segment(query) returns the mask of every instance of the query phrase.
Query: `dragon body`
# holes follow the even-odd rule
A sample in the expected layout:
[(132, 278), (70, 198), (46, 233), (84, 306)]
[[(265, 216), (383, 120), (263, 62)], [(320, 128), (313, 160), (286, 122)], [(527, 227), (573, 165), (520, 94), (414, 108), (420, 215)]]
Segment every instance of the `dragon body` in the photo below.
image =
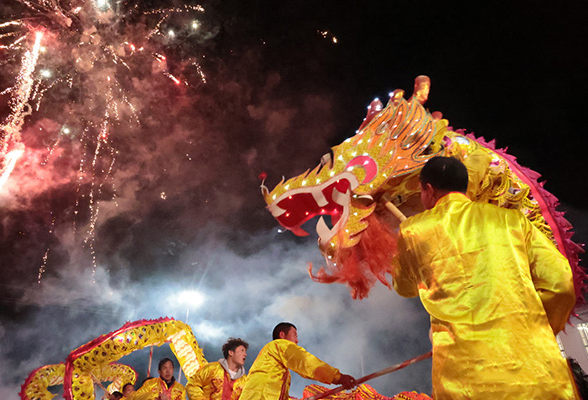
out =
[[(422, 211), (418, 180), (420, 170), (429, 158), (441, 155), (457, 157), (467, 166), (470, 180), (467, 194), (472, 200), (496, 204), (501, 207), (518, 209), (557, 246), (570, 262), (574, 272), (577, 298), (585, 291), (584, 280), (586, 276), (578, 264), (578, 254), (584, 250), (571, 241), (571, 226), (563, 217), (563, 213), (555, 211), (557, 199), (545, 190), (537, 180), (541, 175), (517, 164), (516, 159), (489, 142), (460, 130), (454, 131), (438, 111), (431, 113), (423, 107), (430, 91), (430, 79), (424, 75), (415, 79), (414, 94), (406, 101), (402, 90), (394, 90), (386, 107), (377, 99), (369, 105), (367, 116), (355, 135), (332, 148), (317, 167), (291, 179), (280, 182), (271, 192), (262, 184), (262, 190), (268, 209), (282, 226), (301, 236), (308, 234), (300, 227), (312, 218), (319, 216), (317, 224), (318, 245), (328, 264), (314, 275), (311, 266), (309, 272), (314, 280), (326, 283), (336, 282), (348, 284), (353, 298), (364, 298), (377, 280), (390, 287), (388, 272), (395, 253), (395, 233), (400, 222), (388, 209), (398, 210), (406, 217)], [(331, 217), (330, 227), (325, 219)]]
[[(49, 386), (63, 385), (64, 381), (65, 367), (63, 362), (58, 364), (46, 365), (35, 370), (30, 374), (22, 388), (21, 399), (40, 400), (47, 400), (52, 399), (55, 395), (47, 390)], [(112, 363), (93, 370), (91, 374), (87, 373), (77, 379), (84, 382), (91, 382), (95, 381), (102, 382), (112, 382), (108, 387), (109, 392), (121, 391), (123, 385), (127, 383), (135, 383), (137, 378), (137, 374), (135, 370), (127, 365)]]
[(23, 385), (20, 394), (22, 400), (50, 400), (54, 395), (47, 390), (48, 386), (63, 384), (64, 397), (68, 400), (79, 400), (94, 399), (94, 382), (112, 382), (108, 390), (117, 390), (121, 383), (129, 382), (134, 383), (136, 379), (136, 372), (127, 366), (113, 363), (122, 357), (131, 353), (149, 346), (160, 346), (165, 343), (169, 344), (187, 377), (192, 375), (203, 365), (208, 364), (190, 328), (186, 323), (169, 318), (162, 318), (154, 320), (143, 320), (127, 323), (117, 330), (98, 337), (71, 352), (64, 363), (45, 366), (32, 372)]

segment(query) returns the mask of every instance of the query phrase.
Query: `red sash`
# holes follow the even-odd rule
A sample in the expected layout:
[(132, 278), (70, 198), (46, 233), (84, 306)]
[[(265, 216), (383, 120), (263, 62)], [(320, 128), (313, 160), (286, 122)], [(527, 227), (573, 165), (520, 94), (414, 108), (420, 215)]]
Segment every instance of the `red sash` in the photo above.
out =
[(167, 388), (167, 385), (163, 379), (160, 379), (160, 386), (161, 390), (160, 393), (162, 392), (168, 395), (169, 399), (172, 399), (172, 391), (173, 383), (172, 386), (169, 388)]
[(222, 396), (221, 400), (231, 400), (233, 389), (234, 382), (231, 378), (226, 370), (224, 372), (224, 376), (222, 392)]

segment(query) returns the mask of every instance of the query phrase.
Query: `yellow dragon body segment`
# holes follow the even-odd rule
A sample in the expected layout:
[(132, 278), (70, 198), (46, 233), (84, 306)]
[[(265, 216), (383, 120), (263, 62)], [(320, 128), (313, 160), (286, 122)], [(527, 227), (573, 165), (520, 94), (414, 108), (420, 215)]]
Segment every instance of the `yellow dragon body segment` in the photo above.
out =
[(48, 400), (56, 396), (47, 390), (48, 386), (62, 385), (65, 368), (64, 363), (57, 364), (47, 365), (39, 368), (30, 373), (28, 378), (22, 386), (20, 395), (21, 399), (34, 400)]
[[(65, 369), (65, 363), (60, 363), (41, 367), (31, 373), (22, 388), (21, 395), (21, 399), (36, 400), (51, 400), (55, 395), (47, 390), (49, 386), (63, 385)], [(112, 363), (103, 366), (91, 375), (83, 376), (82, 380), (90, 382), (94, 380), (101, 382), (111, 382), (107, 389), (112, 393), (114, 391), (121, 391), (122, 386), (126, 383), (135, 383), (137, 378), (137, 374), (135, 370), (129, 366), (122, 364), (116, 364)]]
[[(307, 235), (300, 225), (319, 215), (317, 226), (319, 247), (326, 260), (327, 266), (314, 275), (309, 269), (312, 279), (327, 283), (336, 282), (348, 284), (354, 298), (367, 296), (376, 279), (389, 286), (388, 270), (395, 251), (395, 235), (400, 221), (388, 211), (392, 204), (408, 217), (423, 210), (419, 198), (418, 176), (423, 165), (430, 158), (439, 155), (457, 157), (467, 166), (470, 178), (467, 195), (473, 200), (492, 203), (502, 207), (518, 209), (553, 242), (568, 259), (574, 270), (576, 292), (579, 299), (584, 289), (585, 274), (578, 265), (578, 253), (583, 251), (581, 247), (571, 241), (570, 225), (555, 208), (558, 201), (537, 182), (540, 175), (517, 164), (515, 158), (494, 147), (494, 143), (461, 131), (453, 131), (439, 112), (429, 113), (423, 106), (430, 91), (430, 79), (420, 75), (415, 81), (414, 95), (408, 100), (403, 99), (404, 91), (398, 90), (392, 92), (386, 108), (376, 99), (370, 105), (366, 118), (354, 136), (333, 147), (316, 168), (279, 184), (271, 192), (262, 184), (262, 190), (268, 209), (283, 227), (300, 236)], [(324, 220), (330, 216), (331, 226)]]
[[(117, 330), (105, 335), (100, 336), (76, 349), (69, 354), (65, 363), (47, 366), (34, 371), (30, 374), (22, 388), (20, 395), (22, 400), (44, 400), (54, 397), (46, 388), (56, 384), (64, 384), (64, 397), (68, 400), (79, 400), (94, 399), (94, 382), (112, 382), (108, 390), (117, 390), (121, 383), (130, 382), (134, 383), (136, 379), (136, 373), (129, 366), (113, 363), (122, 357), (140, 349), (150, 346), (159, 346), (168, 342), (188, 378), (201, 367), (207, 363), (190, 327), (185, 323), (169, 318), (161, 318), (154, 320), (143, 320), (127, 323)], [(132, 380), (129, 370), (133, 375)]]

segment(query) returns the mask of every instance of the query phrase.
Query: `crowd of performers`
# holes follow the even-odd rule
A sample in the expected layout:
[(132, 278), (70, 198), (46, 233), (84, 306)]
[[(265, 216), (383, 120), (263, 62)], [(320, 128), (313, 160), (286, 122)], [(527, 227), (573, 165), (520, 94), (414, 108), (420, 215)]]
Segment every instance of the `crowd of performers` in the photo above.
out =
[(189, 400), (236, 400), (289, 399), (290, 369), (306, 378), (316, 380), (326, 384), (337, 384), (349, 389), (355, 386), (355, 380), (352, 376), (343, 374), (337, 369), (322, 361), (298, 345), (297, 329), (292, 323), (282, 322), (275, 327), (272, 334), (273, 340), (264, 346), (246, 376), (244, 366), (247, 354), (248, 343), (241, 339), (230, 338), (222, 347), (223, 357), (218, 361), (207, 364), (190, 377), (185, 387), (174, 379), (174, 365), (172, 360), (165, 358), (160, 361), (158, 367), (159, 378), (148, 378), (136, 392), (130, 383), (123, 386), (123, 391), (110, 394), (109, 399), (114, 400), (122, 399), (133, 400), (184, 400), (187, 394)]
[[(431, 338), (433, 346), (432, 378), (434, 399), (576, 399), (578, 395), (568, 365), (561, 355), (555, 335), (563, 329), (575, 304), (574, 284), (569, 263), (549, 240), (518, 211), (472, 201), (466, 197), (468, 174), (466, 167), (456, 158), (434, 157), (427, 162), (420, 175), (421, 200), (426, 210), (401, 223), (398, 239), (398, 254), (392, 267), (393, 285), (398, 294), (405, 297), (419, 297), (431, 318)], [(125, 386), (122, 394), (115, 395), (131, 400), (181, 400), (188, 396), (189, 400), (285, 400), (289, 398), (290, 370), (310, 379), (351, 388), (355, 385), (355, 379), (322, 361), (299, 346), (296, 327), (289, 323), (279, 323), (273, 331), (273, 340), (264, 346), (246, 376), (244, 367), (248, 344), (240, 339), (230, 339), (223, 347), (223, 359), (206, 365), (191, 376), (185, 388), (173, 379), (173, 361), (164, 358), (159, 365), (159, 377), (148, 380), (133, 394), (131, 386)]]

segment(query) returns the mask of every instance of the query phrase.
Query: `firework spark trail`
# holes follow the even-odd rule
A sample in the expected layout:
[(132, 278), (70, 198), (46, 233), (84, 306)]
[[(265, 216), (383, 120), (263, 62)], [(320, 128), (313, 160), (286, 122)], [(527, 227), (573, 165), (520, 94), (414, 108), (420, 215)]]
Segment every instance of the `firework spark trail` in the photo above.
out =
[(34, 81), (32, 76), (35, 70), (39, 56), (43, 34), (38, 31), (35, 36), (35, 41), (32, 49), (26, 52), (23, 58), (21, 70), (17, 78), (17, 84), (13, 91), (14, 95), (10, 102), (11, 107), (11, 111), (4, 124), (0, 127), (4, 132), (3, 142), (0, 154), (5, 154), (8, 147), (11, 141), (20, 142), (20, 130), (24, 121), (24, 117), (30, 113), (30, 110), (24, 111), (29, 108), (28, 101), (33, 87)]
[(9, 177), (16, 164), (17, 160), (21, 157), (24, 152), (24, 146), (22, 143), (18, 143), (15, 149), (9, 152), (4, 158), (5, 166), (1, 173), (0, 180), (0, 189), (1, 189)]
[[(105, 177), (101, 182), (97, 183), (95, 179), (92, 179), (91, 187), (89, 195), (89, 205), (91, 213), (90, 223), (84, 242), (89, 245), (92, 261), (92, 273), (93, 281), (95, 284), (95, 276), (97, 268), (97, 263), (95, 247), (95, 228), (98, 221), (99, 209), (99, 202), (96, 198), (101, 193), (102, 187), (106, 179), (111, 176), (115, 160), (114, 153), (115, 153), (114, 148), (110, 147), (110, 152), (111, 160), (110, 165)], [(107, 109), (104, 117), (103, 124), (97, 139), (97, 144), (92, 162), (92, 174), (95, 176), (97, 172), (96, 169), (99, 156), (102, 148), (108, 145), (109, 123), (109, 114)], [(117, 112), (116, 107), (114, 107), (114, 111)]]
[[(77, 170), (73, 229), (75, 235), (81, 223), (87, 224), (82, 237), (82, 246), (89, 249), (94, 273), (97, 267), (95, 237), (103, 188), (107, 181), (112, 181), (113, 199), (116, 192), (113, 179), (116, 150), (110, 136), (121, 141), (120, 132), (140, 128), (140, 109), (131, 102), (146, 95), (130, 84), (136, 77), (138, 84), (148, 74), (159, 74), (177, 85), (190, 85), (182, 70), (169, 71), (166, 56), (162, 54), (172, 40), (177, 40), (182, 29), (192, 32), (201, 25), (192, 19), (188, 28), (164, 31), (165, 26), (174, 24), (170, 16), (174, 14), (204, 13), (204, 8), (198, 4), (152, 10), (142, 10), (136, 5), (124, 10), (128, 3), (93, 0), (80, 0), (72, 4), (53, 0), (17, 0), (30, 11), (18, 19), (0, 23), (0, 41), (0, 49), (9, 50), (16, 54), (26, 51), (16, 85), (0, 93), (11, 96), (10, 113), (1, 129), (0, 154), (0, 168), (4, 159), (0, 189), (9, 177), (21, 153), (11, 152), (17, 144), (22, 144), (20, 136), (25, 117), (33, 113), (45, 113), (56, 108), (58, 113), (49, 117), (62, 127), (59, 137), (50, 141), (46, 155), (38, 166), (53, 169), (51, 158), (56, 147), (68, 145), (69, 140), (60, 140), (61, 135), (78, 141), (83, 149)], [(88, 205), (90, 213), (89, 221), (80, 220), (80, 208)], [(47, 248), (38, 277), (39, 282), (47, 266), (49, 248)], [(194, 61), (199, 81), (207, 82), (200, 65)], [(27, 51), (25, 44), (35, 34), (35, 45)], [(146, 59), (151, 56), (160, 63), (155, 69)], [(46, 48), (39, 60), (42, 40)], [(19, 58), (12, 54), (10, 61), (16, 64)], [(34, 76), (38, 62), (41, 67), (38, 76)], [(51, 234), (56, 222), (53, 215)], [(69, 93), (63, 96), (64, 88), (69, 88)]]
[(37, 283), (41, 283), (42, 276), (46, 271), (47, 264), (48, 258), (49, 248), (47, 248), (43, 257), (41, 266), (39, 267), (38, 274)]
[[(25, 34), (19, 37), (8, 45), (0, 45), (0, 49), (7, 50), (13, 50), (19, 47), (21, 43), (26, 39), (27, 35)], [(11, 27), (20, 27), (23, 25), (21, 21), (10, 21), (0, 24), (0, 29)], [(14, 32), (2, 33), (0, 35), (0, 39), (10, 38), (14, 37), (19, 36), (18, 32), (12, 31)]]
[[(30, 114), (31, 110), (28, 104), (34, 82), (33, 75), (38, 61), (43, 35), (40, 31), (35, 34), (35, 41), (31, 50), (27, 51), (23, 57), (21, 69), (17, 79), (17, 84), (12, 92), (13, 96), (10, 102), (11, 113), (7, 117), (5, 122), (0, 128), (2, 132), (0, 147), (0, 160), (3, 164), (0, 168), (0, 191), (13, 170), (17, 160), (24, 153), (24, 146), (21, 142), (20, 132), (26, 116)], [(10, 147), (16, 147), (18, 148), (8, 153)]]

